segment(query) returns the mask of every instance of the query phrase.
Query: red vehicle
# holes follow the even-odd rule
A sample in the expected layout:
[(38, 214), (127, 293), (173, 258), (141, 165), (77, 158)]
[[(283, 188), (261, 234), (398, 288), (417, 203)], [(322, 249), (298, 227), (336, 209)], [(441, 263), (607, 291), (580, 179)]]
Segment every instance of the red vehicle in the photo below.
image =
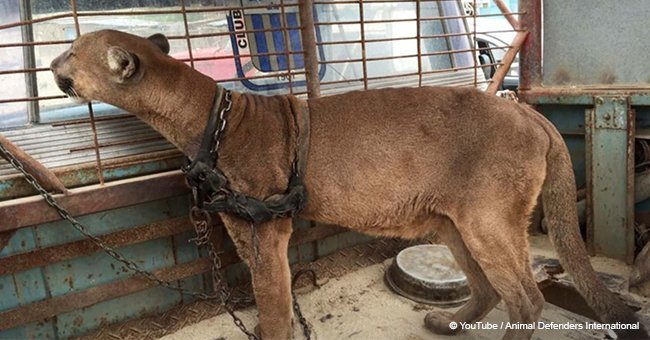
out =
[[(221, 82), (240, 78), (237, 74), (237, 69), (234, 56), (231, 49), (211, 48), (201, 48), (192, 51), (192, 57), (194, 60), (194, 68), (200, 72), (211, 77), (216, 81)], [(245, 77), (251, 77), (258, 73), (252, 64), (250, 57), (241, 57), (242, 68), (245, 72)], [(170, 54), (174, 58), (185, 61), (189, 65), (190, 56), (188, 51)]]

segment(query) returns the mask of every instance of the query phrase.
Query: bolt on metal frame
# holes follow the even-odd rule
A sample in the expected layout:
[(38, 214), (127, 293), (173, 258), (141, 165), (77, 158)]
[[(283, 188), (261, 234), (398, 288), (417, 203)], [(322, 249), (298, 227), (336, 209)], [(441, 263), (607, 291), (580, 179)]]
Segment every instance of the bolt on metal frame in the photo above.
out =
[[(256, 29), (248, 28), (242, 33), (281, 32), (287, 42), (290, 30), (301, 30), (302, 49), (293, 49), (289, 43), (284, 51), (244, 54), (239, 57), (284, 56), (287, 60), (296, 55), (303, 56), (305, 67), (298, 70), (289, 63), (286, 70), (271, 75), (233, 76), (220, 82), (270, 78), (283, 74), (287, 80), (287, 93), (314, 98), (321, 95), (321, 87), (354, 82), (361, 83), (364, 89), (372, 88), (370, 81), (398, 79), (407, 76), (416, 77), (415, 84), (422, 85), (424, 76), (443, 73), (475, 70), (474, 86), (491, 85), (494, 81), (477, 78), (481, 67), (497, 67), (497, 71), (505, 68), (502, 62), (479, 65), (463, 66), (452, 64), (452, 68), (424, 70), (422, 58), (443, 55), (451, 57), (460, 53), (476, 53), (478, 48), (425, 52), (420, 43), (426, 39), (461, 37), (474, 37), (477, 32), (430, 34), (421, 31), (421, 23), (454, 19), (471, 20), (482, 17), (496, 17), (502, 14), (478, 14), (451, 16), (424, 16), (421, 9), (426, 3), (456, 0), (384, 0), (302, 1), (293, 4), (283, 1), (279, 3), (282, 19), (280, 28)], [(71, 153), (89, 151), (94, 153), (93, 167), (99, 184), (74, 189), (71, 195), (62, 198), (62, 203), (74, 214), (90, 214), (182, 195), (187, 190), (179, 173), (165, 173), (145, 176), (135, 179), (111, 181), (104, 178), (104, 172), (113, 165), (114, 160), (104, 157), (103, 153), (107, 148), (132, 145), (149, 140), (160, 140), (159, 136), (151, 134), (116, 140), (102, 140), (101, 129), (105, 123), (131, 123), (135, 118), (127, 113), (99, 117), (95, 115), (95, 104), (87, 104), (87, 118), (57, 121), (42, 124), (59, 128), (74, 129), (84, 126), (90, 126), (91, 138), (87, 144), (69, 147)], [(34, 24), (60, 19), (72, 19), (76, 37), (81, 33), (80, 19), (92, 17), (118, 17), (148, 15), (180, 15), (183, 22), (183, 34), (168, 36), (172, 42), (185, 42), (189, 56), (182, 60), (194, 68), (201, 61), (232, 59), (233, 56), (198, 57), (193, 51), (193, 39), (234, 36), (234, 32), (193, 33), (187, 20), (190, 14), (208, 13), (223, 14), (233, 10), (252, 9), (265, 9), (267, 6), (190, 7), (185, 0), (179, 0), (178, 9), (98, 11), (78, 11), (78, 0), (70, 0), (70, 11), (33, 18), (25, 8), (20, 21), (0, 25), (0, 31), (20, 27), (24, 35), (22, 42), (0, 43), (0, 50), (19, 46), (26, 55), (24, 67), (0, 70), (0, 75), (24, 74), (33, 88), (24, 98), (0, 98), (0, 105), (19, 102), (28, 103), (32, 109), (31, 123), (39, 124), (39, 103), (65, 98), (65, 95), (44, 95), (37, 92), (37, 81), (50, 75), (47, 67), (38, 67), (32, 59), (35, 47), (68, 45), (73, 41), (67, 39), (34, 41), (32, 29)], [(65, 295), (53, 297), (0, 312), (0, 329), (35, 322), (152, 287), (135, 277), (129, 277), (84, 290), (77, 290)], [(27, 253), (0, 258), (0, 268), (9, 268), (2, 275), (88, 255), (97, 251), (87, 241), (82, 240), (61, 245), (38, 248)], [(21, 229), (58, 220), (57, 216), (35, 197), (0, 202), (0, 250), (3, 236)], [(100, 236), (118, 246), (132, 245), (187, 231), (187, 218), (172, 218), (164, 221), (144, 224), (136, 228), (114, 232)], [(415, 18), (379, 20), (372, 20), (366, 17), (363, 6), (382, 3), (389, 4), (415, 4)], [(361, 77), (334, 81), (320, 81), (318, 75), (320, 65), (359, 61), (362, 65), (363, 73)], [(314, 6), (326, 6), (334, 4), (347, 4), (359, 7), (359, 20), (330, 22), (314, 20)], [(402, 56), (368, 57), (369, 44), (414, 39), (417, 45), (416, 53)], [(368, 38), (366, 30), (368, 24), (415, 23), (417, 33), (411, 37), (390, 38)], [(406, 59), (417, 57), (417, 71), (369, 77), (368, 62)], [(155, 274), (170, 280), (180, 280), (210, 270), (207, 259), (197, 259), (184, 264), (178, 264), (158, 270)], [(357, 25), (361, 33), (358, 39), (338, 41), (317, 41), (315, 28), (341, 24)], [(361, 57), (357, 59), (333, 60), (322, 60), (318, 53), (318, 47), (352, 44), (361, 44)], [(295, 246), (308, 243), (341, 233), (343, 229), (327, 226), (295, 231), (291, 244)], [(299, 9), (300, 25), (291, 27), (286, 19), (287, 9)], [(135, 164), (145, 161), (151, 155), (132, 155), (125, 161)], [(239, 261), (233, 252), (226, 252), (224, 263), (233, 264)], [(293, 79), (299, 74), (307, 78), (306, 87), (299, 87)], [(516, 48), (516, 42), (495, 48)], [(507, 30), (488, 30), (480, 33), (499, 33)], [(31, 8), (29, 1), (25, 0), (20, 4)], [(522, 33), (525, 29), (513, 28), (513, 32)], [(142, 185), (156, 189), (142, 191)], [(62, 249), (75, 251), (61, 254)], [(522, 16), (524, 12), (511, 13)]]
[[(573, 157), (577, 180), (585, 183), (587, 196), (586, 219), (587, 246), (591, 253), (603, 255), (631, 263), (635, 252), (635, 220), (640, 217), (635, 211), (635, 144), (641, 139), (647, 139), (649, 127), (643, 114), (650, 106), (649, 78), (631, 79), (630, 74), (647, 77), (642, 63), (631, 61), (646, 55), (637, 51), (636, 39), (644, 39), (646, 30), (641, 21), (634, 21), (633, 16), (647, 14), (647, 6), (644, 1), (612, 2), (602, 0), (561, 2), (536, 0), (520, 0), (519, 9), (528, 13), (521, 20), (521, 26), (529, 30), (529, 37), (522, 46), (520, 62), (527, 67), (521, 68), (519, 96), (526, 102), (535, 106), (554, 121), (567, 141)], [(579, 10), (580, 16), (565, 22), (561, 15), (575, 15)], [(578, 24), (580, 29), (565, 26)], [(562, 56), (559, 64), (556, 56)]]

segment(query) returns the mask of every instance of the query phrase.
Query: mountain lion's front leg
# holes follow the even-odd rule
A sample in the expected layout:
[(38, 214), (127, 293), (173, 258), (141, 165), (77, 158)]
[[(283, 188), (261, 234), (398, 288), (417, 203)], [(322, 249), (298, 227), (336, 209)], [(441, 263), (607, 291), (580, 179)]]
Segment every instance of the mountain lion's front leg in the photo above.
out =
[(250, 225), (241, 220), (224, 216), (224, 222), (229, 233), (236, 245), (238, 253), (250, 268), (255, 298), (259, 314), (259, 322), (262, 339), (267, 340), (281, 340), (290, 339), (293, 333), (292, 322), (293, 315), (292, 306), (290, 270), (288, 260), (288, 245), (292, 230), (292, 221), (288, 219), (277, 219), (255, 227), (258, 247), (256, 259)]

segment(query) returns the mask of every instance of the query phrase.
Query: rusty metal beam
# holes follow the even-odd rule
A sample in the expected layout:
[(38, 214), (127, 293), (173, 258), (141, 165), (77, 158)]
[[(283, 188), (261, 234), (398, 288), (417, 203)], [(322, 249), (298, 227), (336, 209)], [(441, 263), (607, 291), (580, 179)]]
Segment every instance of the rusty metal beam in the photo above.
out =
[(588, 248), (595, 253), (618, 259), (631, 264), (634, 258), (634, 206), (635, 184), (634, 167), (635, 111), (632, 107), (630, 98), (621, 96), (594, 96), (594, 108), (585, 109), (586, 144), (587, 212), (587, 236)]
[[(62, 193), (67, 193), (68, 191), (55, 174), (41, 163), (35, 159), (4, 136), (0, 134), (0, 142), (6, 151), (22, 164), (26, 172), (33, 176), (39, 183), (41, 183), (46, 190), (59, 192)], [(8, 160), (9, 160), (8, 156), (0, 152), (0, 156)]]
[[(156, 286), (156, 283), (147, 280), (138, 276), (133, 276), (126, 279), (100, 285), (81, 291), (67, 294), (36, 302), (0, 313), (0, 329), (8, 329), (31, 322), (40, 321), (64, 313), (91, 306), (98, 303), (141, 291)], [(211, 269), (211, 260), (204, 258), (191, 262), (153, 271), (155, 276), (165, 281), (170, 282), (207, 272)], [(320, 224), (316, 227), (295, 232), (290, 241), (290, 246), (296, 246), (338, 234), (348, 230), (340, 226)], [(241, 260), (233, 250), (221, 255), (222, 264), (223, 268), (240, 262)], [(54, 256), (64, 257), (77, 255), (58, 254), (62, 250), (59, 246), (57, 251), (51, 250)], [(118, 243), (116, 234), (121, 233), (116, 233), (108, 236), (114, 241)], [(125, 233), (120, 236), (127, 236)], [(76, 243), (65, 245), (70, 246)]]
[(503, 65), (498, 68), (492, 78), (492, 81), (487, 88), (486, 93), (495, 95), (501, 85), (513, 62), (520, 48), (528, 35), (528, 32), (518, 32), (513, 41), (511, 45), (511, 48), (507, 51), (502, 60)]
[[(12, 256), (0, 258), (0, 276), (16, 273), (26, 269), (43, 266), (53, 263), (91, 254), (102, 250), (87, 238), (78, 241), (40, 249)], [(174, 235), (183, 232), (192, 230), (192, 225), (187, 217), (179, 217), (164, 221), (148, 224), (142, 226), (105, 235), (98, 237), (109, 245), (116, 248)], [(290, 241), (290, 246), (296, 246), (311, 242), (342, 233), (349, 229), (333, 225), (320, 224), (313, 228), (294, 232)], [(212, 240), (218, 248), (223, 249), (223, 226), (215, 224), (216, 231)]]
[[(16, 273), (31, 268), (43, 266), (53, 263), (91, 254), (102, 250), (88, 239), (83, 239), (78, 241), (40, 249), (12, 256), (0, 258), (0, 276)], [(105, 235), (98, 237), (110, 246), (116, 248), (174, 235), (186, 231), (193, 229), (188, 217), (180, 217), (164, 221), (153, 223)]]
[(519, 89), (527, 90), (540, 86), (542, 77), (542, 49), (541, 45), (542, 29), (542, 9), (541, 0), (519, 0), (519, 11), (524, 13), (520, 18), (520, 28), (525, 29), (529, 32), (528, 39), (525, 40), (520, 54), (520, 80)]
[(318, 73), (319, 63), (318, 65), (317, 47), (316, 43), (313, 8), (313, 4), (312, 0), (304, 0), (299, 2), (300, 3), (299, 8), (301, 24), (301, 35), (304, 54), (304, 59), (306, 75), (308, 95), (308, 98), (315, 98), (320, 97), (320, 81)]
[[(114, 179), (117, 173), (129, 173), (133, 174), (134, 167), (144, 164), (157, 164), (146, 171), (155, 172), (175, 170), (180, 168), (182, 164), (181, 154), (176, 148), (141, 154), (103, 160), (104, 169), (108, 178)], [(77, 187), (95, 184), (98, 180), (94, 162), (89, 162), (73, 165), (54, 168), (52, 171), (66, 187)], [(5, 188), (1, 193), (3, 199), (8, 200), (36, 195), (36, 190), (29, 184), (21, 174), (13, 173), (2, 177), (2, 181), (10, 184), (10, 188)], [(144, 173), (139, 174), (144, 176)]]
[[(9, 329), (17, 326), (50, 318), (60, 314), (91, 306), (101, 302), (137, 292), (149, 288), (155, 287), (156, 283), (137, 276), (133, 276), (128, 279), (107, 283), (84, 290), (63, 295), (40, 301), (24, 306), (0, 312), (0, 329)], [(153, 271), (154, 275), (162, 280), (169, 282), (200, 274), (211, 269), (211, 261), (205, 258), (167, 268)], [(224, 258), (224, 263), (232, 262), (234, 258), (232, 255)]]
[[(68, 195), (55, 195), (59, 202), (74, 216), (84, 215), (106, 210), (129, 206), (151, 201), (177, 196), (188, 192), (183, 175), (179, 170), (122, 180), (108, 183), (104, 185), (94, 185), (70, 190)], [(59, 220), (60, 217), (55, 210), (50, 208), (40, 196), (32, 196), (13, 200), (0, 202), (0, 232), (8, 231), (53, 221)]]

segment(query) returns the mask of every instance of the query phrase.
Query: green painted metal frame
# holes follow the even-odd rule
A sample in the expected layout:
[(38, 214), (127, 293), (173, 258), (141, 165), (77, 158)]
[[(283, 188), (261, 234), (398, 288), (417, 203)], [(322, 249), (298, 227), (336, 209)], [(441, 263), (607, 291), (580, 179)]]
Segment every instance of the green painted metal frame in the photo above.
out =
[(595, 96), (593, 108), (585, 110), (585, 123), (587, 196), (589, 200), (587, 207), (587, 240), (592, 252), (623, 260), (629, 263), (633, 261), (634, 249), (634, 150), (635, 114), (630, 105), (630, 97), (622, 96)]
[[(180, 303), (187, 303), (193, 299), (154, 285), (136, 276), (95, 247), (63, 221), (50, 221), (31, 226), (24, 225), (17, 230), (7, 247), (0, 251), (0, 265), (9, 265), (0, 272), (0, 338), (67, 338), (84, 334), (105, 324), (162, 312)], [(185, 288), (198, 290), (211, 289), (210, 281), (204, 273), (210, 270), (210, 261), (188, 240), (194, 235), (187, 217), (188, 195), (183, 195), (100, 211), (80, 217), (80, 221), (126, 255), (165, 280), (176, 281)], [(289, 257), (291, 263), (312, 261), (340, 249), (369, 241), (371, 237), (348, 231), (344, 228), (301, 220), (294, 222), (294, 233), (290, 242)], [(222, 260), (229, 281), (234, 284), (249, 281), (248, 271), (236, 254), (232, 243), (228, 238), (224, 240)]]
[[(189, 302), (193, 299), (157, 286), (136, 276), (102, 252), (65, 222), (58, 219), (38, 196), (0, 202), (0, 236), (8, 236), (6, 245), (0, 247), (0, 338), (64, 338), (84, 334), (102, 325), (166, 310), (177, 304)], [(210, 264), (204, 252), (200, 251), (189, 240), (193, 235), (192, 227), (187, 217), (189, 204), (188, 190), (179, 171), (175, 171), (70, 190), (70, 195), (58, 199), (93, 232), (147, 269), (170, 281), (178, 281), (183, 287), (201, 290), (211, 288), (211, 281), (205, 273), (210, 270)], [(370, 237), (347, 231), (343, 228), (296, 220), (290, 245), (289, 256), (291, 263), (312, 261), (339, 249), (368, 241)], [(223, 251), (222, 261), (231, 284), (249, 281), (248, 271), (238, 258), (228, 237), (218, 241)]]
[[(538, 108), (558, 126), (565, 138), (575, 161), (576, 150), (572, 148), (572, 142), (581, 138), (584, 131), (584, 150), (584, 162), (587, 192), (587, 238), (588, 248), (595, 253), (619, 259), (631, 263), (634, 253), (634, 154), (635, 124), (639, 119), (634, 112), (646, 111), (646, 107), (650, 106), (650, 85), (639, 84), (632, 86), (619, 84), (556, 86), (543, 86), (543, 53), (554, 53), (547, 48), (542, 53), (542, 0), (520, 0), (519, 7), (521, 11), (527, 13), (520, 18), (521, 26), (529, 30), (529, 36), (520, 53), (520, 99)], [(562, 128), (568, 120), (572, 122), (582, 110), (585, 128), (574, 126), (572, 132)], [(579, 181), (583, 174), (577, 173)]]

